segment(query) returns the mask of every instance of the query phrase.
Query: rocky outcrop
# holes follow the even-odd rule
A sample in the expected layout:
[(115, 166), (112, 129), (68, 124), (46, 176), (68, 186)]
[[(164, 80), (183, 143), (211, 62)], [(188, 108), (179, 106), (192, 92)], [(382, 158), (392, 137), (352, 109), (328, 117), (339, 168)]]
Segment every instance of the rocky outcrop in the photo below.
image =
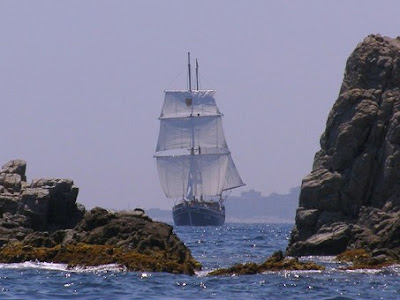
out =
[(274, 253), (262, 263), (259, 264), (250, 262), (251, 263), (237, 264), (228, 268), (217, 269), (209, 273), (208, 276), (217, 276), (222, 275), (226, 276), (237, 275), (248, 275), (266, 272), (268, 271), (273, 272), (281, 271), (308, 270), (325, 270), (325, 267), (317, 264), (313, 262), (302, 262), (295, 258), (291, 258), (285, 257), (282, 251), (278, 251)]
[[(26, 183), (26, 162), (22, 160), (12, 160), (3, 166), (0, 172), (0, 217), (0, 223), (4, 227), (9, 228), (15, 228), (14, 232), (30, 230), (39, 230), (58, 229), (76, 226), (77, 220), (83, 216), (84, 212), (83, 206), (77, 205), (76, 201), (78, 193), (78, 188), (74, 185), (72, 180), (62, 179), (45, 179), (33, 180), (31, 184)], [(23, 228), (16, 228), (14, 227), (19, 224), (24, 224)]]
[(86, 211), (84, 207), (76, 202), (79, 190), (70, 179), (37, 179), (28, 184), (25, 177), (26, 163), (22, 160), (14, 160), (4, 165), (0, 173), (0, 262), (21, 262), (29, 260), (49, 261), (63, 263), (71, 265), (96, 265), (114, 263), (123, 265), (130, 270), (139, 271), (162, 271), (167, 272), (193, 274), (195, 270), (200, 268), (199, 263), (193, 259), (189, 250), (172, 231), (172, 227), (166, 224), (154, 222), (140, 209), (130, 212), (118, 213), (99, 208)]
[(316, 153), (311, 173), (303, 179), (294, 228), (292, 232), (287, 253), (291, 255), (331, 255), (340, 253), (346, 250), (361, 248), (378, 255), (385, 253), (395, 258), (400, 254), (400, 137), (400, 38), (394, 39), (377, 35), (371, 35), (358, 45), (347, 61), (344, 78), (339, 95), (328, 117), (326, 128), (320, 140), (321, 149)]

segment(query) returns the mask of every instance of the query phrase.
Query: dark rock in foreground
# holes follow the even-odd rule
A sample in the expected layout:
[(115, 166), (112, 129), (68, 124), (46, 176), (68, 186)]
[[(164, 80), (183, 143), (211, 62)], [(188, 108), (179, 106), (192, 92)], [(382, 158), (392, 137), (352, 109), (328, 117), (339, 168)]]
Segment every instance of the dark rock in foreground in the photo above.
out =
[(295, 270), (324, 270), (325, 267), (318, 265), (313, 262), (301, 262), (296, 258), (292, 258), (284, 257), (282, 251), (277, 251), (270, 257), (264, 262), (260, 264), (252, 263), (238, 264), (228, 268), (218, 269), (209, 273), (208, 276), (229, 275), (248, 275), (270, 271), (274, 272), (277, 271), (288, 270), (286, 271)]
[(189, 250), (172, 231), (172, 227), (166, 224), (152, 221), (141, 209), (128, 213), (116, 213), (100, 208), (95, 208), (87, 212), (82, 205), (76, 203), (78, 189), (71, 180), (63, 179), (45, 179), (33, 180), (31, 184), (27, 184), (25, 175), (26, 163), (21, 160), (15, 160), (4, 165), (0, 173), (0, 263), (20, 262), (34, 260), (69, 264), (71, 266), (79, 265), (88, 266), (116, 263), (125, 266), (128, 270), (137, 271), (152, 271), (193, 274), (195, 270), (200, 268), (200, 264), (193, 259)]
[(398, 263), (398, 258), (396, 259), (390, 258), (394, 253), (381, 253), (377, 255), (370, 253), (364, 249), (356, 249), (354, 250), (348, 250), (344, 252), (337, 256), (336, 260), (340, 261), (342, 263), (350, 263), (347, 267), (340, 268), (346, 270), (363, 269), (380, 269)]
[(357, 249), (364, 249), (374, 257), (383, 255), (390, 260), (398, 261), (400, 254), (400, 100), (400, 38), (393, 39), (376, 35), (370, 35), (359, 44), (348, 59), (343, 82), (339, 96), (328, 117), (326, 129), (321, 138), (321, 150), (316, 153), (311, 173), (303, 179), (295, 224), (287, 251), (288, 255), (336, 255), (346, 250)]

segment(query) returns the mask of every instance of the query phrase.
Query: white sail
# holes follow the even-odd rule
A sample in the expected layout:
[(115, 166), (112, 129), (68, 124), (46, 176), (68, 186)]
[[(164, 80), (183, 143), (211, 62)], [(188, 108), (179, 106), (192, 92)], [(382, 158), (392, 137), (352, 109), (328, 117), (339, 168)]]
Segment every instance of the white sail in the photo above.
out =
[(183, 118), (161, 119), (160, 130), (158, 142), (156, 149), (156, 152), (174, 149), (187, 149), (193, 147), (196, 149), (200, 149), (213, 148), (227, 148), (227, 146), (223, 130), (221, 116), (211, 116), (207, 117), (191, 117)]
[(230, 154), (229, 156), (225, 178), (225, 182), (223, 188), (224, 191), (236, 188), (245, 185), (241, 178), (239, 174), (232, 158)]
[(221, 115), (216, 105), (215, 99), (214, 97), (215, 91), (211, 90), (197, 90), (193, 91), (166, 91), (164, 103), (160, 117), (160, 119), (167, 118), (187, 117), (191, 115), (196, 116), (214, 116)]
[(225, 177), (230, 155), (228, 154), (215, 154), (211, 155), (194, 155), (172, 156), (161, 156), (157, 157), (157, 166), (161, 184), (167, 197), (172, 198), (186, 198), (190, 195), (199, 198), (202, 196), (216, 196), (220, 195), (224, 188), (226, 182)]
[(161, 185), (168, 198), (199, 199), (203, 196), (219, 196), (224, 191), (244, 185), (232, 159), (225, 138), (222, 125), (222, 115), (218, 109), (214, 97), (215, 91), (207, 90), (197, 90), (193, 91), (166, 91), (164, 103), (160, 117), (160, 129), (156, 152), (157, 166)]

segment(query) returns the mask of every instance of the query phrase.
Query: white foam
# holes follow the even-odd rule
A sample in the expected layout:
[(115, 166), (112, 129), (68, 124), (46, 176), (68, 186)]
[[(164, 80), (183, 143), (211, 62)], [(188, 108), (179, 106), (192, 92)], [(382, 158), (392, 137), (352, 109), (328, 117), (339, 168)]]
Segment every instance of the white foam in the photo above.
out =
[(52, 270), (63, 271), (67, 271), (68, 267), (68, 265), (66, 264), (47, 262), (29, 261), (25, 261), (27, 262), (19, 263), (1, 263), (0, 265), (0, 269), (39, 269)]
[(89, 273), (108, 272), (126, 272), (127, 268), (124, 266), (117, 264), (104, 264), (106, 265), (90, 266), (76, 266), (68, 269), (68, 271), (83, 273)]
[(127, 268), (124, 266), (116, 264), (111, 264), (95, 266), (82, 266), (70, 267), (66, 264), (47, 262), (29, 261), (21, 263), (6, 263), (8, 264), (2, 263), (0, 265), (0, 269), (35, 269), (50, 270), (70, 272), (84, 273), (95, 272), (93, 273), (102, 272), (126, 272)]
[(217, 269), (215, 269), (213, 270), (206, 270), (208, 271), (203, 270), (199, 271), (195, 271), (195, 275), (199, 277), (204, 277), (206, 276), (211, 272), (215, 270)]
[(337, 259), (336, 261), (336, 256), (302, 256), (298, 258), (300, 259), (298, 260), (303, 261), (310, 261), (318, 263), (338, 263)]

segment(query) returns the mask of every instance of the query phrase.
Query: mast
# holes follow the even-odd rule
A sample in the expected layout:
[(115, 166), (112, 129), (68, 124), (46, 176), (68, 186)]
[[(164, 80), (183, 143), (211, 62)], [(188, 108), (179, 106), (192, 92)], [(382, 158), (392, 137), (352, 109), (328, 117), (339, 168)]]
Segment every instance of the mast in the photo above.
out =
[[(197, 91), (199, 90), (198, 69), (199, 68), (197, 58), (196, 59), (196, 87)], [(198, 155), (201, 155), (200, 145), (198, 145)], [(200, 201), (204, 200), (203, 199), (203, 194), (201, 194), (200, 197)], [(194, 139), (194, 127), (192, 133)], [(201, 174), (196, 174), (199, 175), (201, 176)], [(198, 179), (197, 177), (196, 179)]]
[(199, 70), (198, 60), (196, 58), (196, 78), (197, 90), (199, 90), (199, 74), (198, 70)]
[(188, 74), (189, 84), (188, 82), (189, 86), (189, 91), (191, 91), (191, 71), (190, 56), (190, 52), (188, 52)]
[[(194, 187), (196, 178), (194, 178), (195, 171), (194, 170), (194, 161), (193, 163), (195, 153), (194, 136), (194, 130), (193, 109), (193, 101), (191, 104), (190, 124), (191, 130), (191, 143), (190, 154), (192, 158), (190, 161), (189, 174), (189, 179), (188, 184), (189, 192), (188, 196), (189, 200), (195, 201), (195, 194)], [(189, 73), (189, 90), (191, 93), (191, 74), (190, 55), (190, 51), (188, 54), (189, 63), (188, 61)]]

